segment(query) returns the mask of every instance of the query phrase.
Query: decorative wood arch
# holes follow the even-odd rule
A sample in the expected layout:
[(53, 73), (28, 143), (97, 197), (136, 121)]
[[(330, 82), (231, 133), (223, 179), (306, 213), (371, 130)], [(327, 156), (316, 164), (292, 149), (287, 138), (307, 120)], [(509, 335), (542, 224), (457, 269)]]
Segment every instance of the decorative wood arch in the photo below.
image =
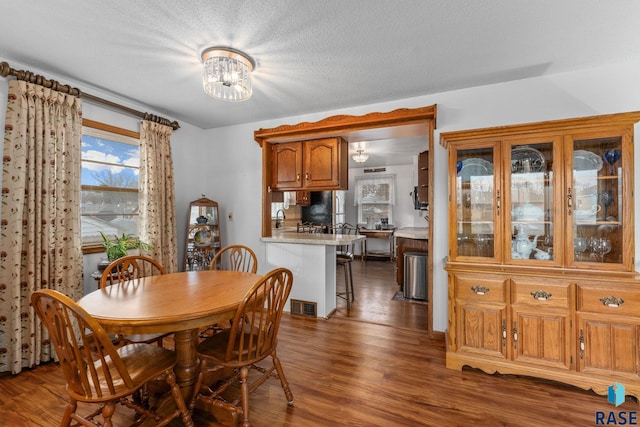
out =
[[(303, 122), (292, 125), (282, 125), (272, 128), (254, 130), (254, 139), (262, 148), (262, 237), (271, 237), (271, 212), (272, 194), (270, 190), (272, 171), (271, 152), (271, 145), (279, 143), (340, 136), (349, 142), (397, 138), (424, 135), (428, 140), (428, 149), (431, 154), (434, 148), (433, 134), (436, 127), (437, 105), (433, 105), (411, 109), (407, 108), (398, 109), (388, 112), (373, 112), (361, 116), (343, 115), (332, 116), (316, 122)], [(432, 257), (428, 257), (428, 283), (432, 283), (433, 271)], [(432, 240), (433, 232), (432, 227), (428, 228), (428, 251), (432, 254), (433, 246)], [(433, 156), (429, 155), (429, 182), (433, 182)], [(429, 304), (428, 316), (429, 320), (428, 331), (432, 332), (432, 309)], [(428, 195), (430, 207), (433, 200), (433, 186), (429, 186)], [(428, 287), (428, 299), (432, 302), (432, 287)]]

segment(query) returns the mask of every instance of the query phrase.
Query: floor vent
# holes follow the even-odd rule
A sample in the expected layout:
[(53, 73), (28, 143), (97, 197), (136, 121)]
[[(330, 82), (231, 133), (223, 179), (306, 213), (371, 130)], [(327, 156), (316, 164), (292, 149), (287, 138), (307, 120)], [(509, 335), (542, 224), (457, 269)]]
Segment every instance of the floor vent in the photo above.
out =
[(304, 316), (309, 317), (317, 317), (317, 303), (291, 299), (290, 302), (291, 306), (290, 310), (291, 314)]

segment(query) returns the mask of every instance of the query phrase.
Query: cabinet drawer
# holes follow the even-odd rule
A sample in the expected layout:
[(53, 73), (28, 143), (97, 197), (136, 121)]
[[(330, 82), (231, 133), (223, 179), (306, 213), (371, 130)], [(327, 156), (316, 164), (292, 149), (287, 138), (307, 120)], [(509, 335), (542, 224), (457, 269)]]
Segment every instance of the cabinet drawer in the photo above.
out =
[(542, 281), (545, 284), (535, 283), (531, 281), (514, 278), (512, 281), (512, 304), (522, 304), (539, 307), (560, 308), (570, 308), (570, 295), (571, 285), (567, 282), (550, 283), (549, 278)]
[(473, 275), (455, 274), (455, 292), (456, 298), (470, 300), (490, 302), (506, 302), (505, 292), (506, 286), (506, 280), (504, 280)]
[(638, 286), (630, 285), (623, 285), (583, 286), (579, 285), (577, 292), (577, 310), (585, 312), (600, 313), (611, 315), (640, 316), (640, 290)]

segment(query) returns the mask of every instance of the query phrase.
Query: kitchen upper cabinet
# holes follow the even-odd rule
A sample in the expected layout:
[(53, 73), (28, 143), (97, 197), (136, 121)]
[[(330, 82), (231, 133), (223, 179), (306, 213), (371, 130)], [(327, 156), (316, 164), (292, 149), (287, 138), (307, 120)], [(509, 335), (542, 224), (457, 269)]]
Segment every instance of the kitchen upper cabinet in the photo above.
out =
[(429, 151), (425, 151), (418, 154), (418, 202), (421, 204), (428, 204), (429, 175)]
[(346, 140), (340, 137), (293, 142), (272, 144), (272, 190), (311, 190), (315, 191), (326, 190), (346, 190), (348, 185), (348, 148)]
[(289, 143), (272, 144), (273, 153), (272, 157), (273, 167), (272, 165), (273, 179), (272, 188), (280, 190), (303, 188), (303, 183), (302, 179), (303, 173), (303, 157), (302, 142), (293, 142)]

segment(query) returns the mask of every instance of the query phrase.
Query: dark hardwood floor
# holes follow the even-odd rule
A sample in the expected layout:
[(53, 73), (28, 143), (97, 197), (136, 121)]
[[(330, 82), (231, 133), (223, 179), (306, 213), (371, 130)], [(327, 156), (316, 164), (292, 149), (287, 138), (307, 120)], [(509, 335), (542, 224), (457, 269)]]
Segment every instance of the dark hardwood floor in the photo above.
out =
[[(380, 260), (353, 266), (357, 302), (347, 318), (343, 300), (339, 302), (337, 314), (326, 320), (284, 315), (280, 331), (278, 352), (295, 399), (295, 407), (288, 407), (278, 380), (270, 379), (251, 395), (251, 419), (253, 427), (294, 426), (511, 426), (592, 426), (596, 424), (596, 411), (638, 411), (638, 403), (630, 398), (617, 408), (607, 402), (607, 397), (554, 382), (509, 375), (492, 375), (466, 368), (461, 372), (445, 368), (445, 346), (442, 340), (428, 338), (423, 323), (402, 319), (402, 312), (420, 309), (421, 304), (389, 302), (395, 291), (382, 276), (388, 274)], [(57, 365), (50, 363), (14, 376), (0, 376), (0, 426), (25, 427), (58, 425), (66, 404), (64, 381)], [(118, 407), (114, 425), (122, 426), (131, 424), (131, 412)], [(196, 426), (219, 426), (214, 420), (205, 415), (197, 415)], [(170, 426), (182, 425), (178, 420)]]
[[(356, 298), (348, 314), (346, 301), (338, 299), (337, 308), (334, 316), (391, 326), (400, 328), (424, 331), (428, 330), (427, 306), (425, 302), (413, 301), (401, 301), (392, 299), (398, 290), (395, 281), (395, 263), (382, 258), (362, 261), (357, 257), (352, 263), (353, 278)], [(342, 267), (338, 267), (337, 274), (337, 286), (339, 290), (344, 290), (344, 273)]]

